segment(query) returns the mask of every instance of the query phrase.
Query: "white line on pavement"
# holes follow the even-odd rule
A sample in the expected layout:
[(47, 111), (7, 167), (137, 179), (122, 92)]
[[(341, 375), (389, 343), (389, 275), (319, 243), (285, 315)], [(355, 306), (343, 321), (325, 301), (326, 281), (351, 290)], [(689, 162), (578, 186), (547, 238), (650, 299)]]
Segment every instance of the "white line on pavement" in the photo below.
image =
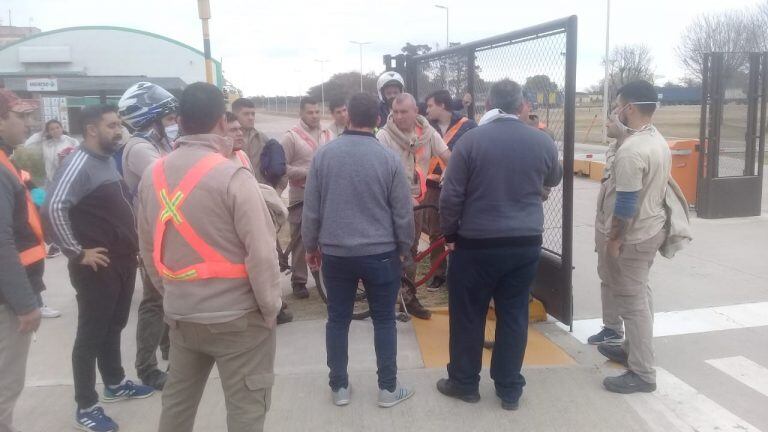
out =
[(768, 397), (768, 369), (742, 356), (737, 356), (733, 357), (707, 360), (707, 363), (758, 392)]
[[(768, 302), (761, 302), (736, 305), (656, 313), (654, 317), (654, 337), (669, 336), (762, 326), (768, 326)], [(588, 337), (600, 331), (602, 324), (602, 319), (574, 320), (572, 336), (586, 345)], [(558, 321), (557, 325), (568, 331), (568, 328)]]
[(651, 430), (667, 432), (678, 431), (717, 432), (737, 431), (742, 432), (759, 432), (759, 430), (699, 392), (669, 372), (661, 368), (656, 368), (658, 389), (654, 394), (640, 395), (630, 395), (625, 397), (627, 401), (646, 421)]

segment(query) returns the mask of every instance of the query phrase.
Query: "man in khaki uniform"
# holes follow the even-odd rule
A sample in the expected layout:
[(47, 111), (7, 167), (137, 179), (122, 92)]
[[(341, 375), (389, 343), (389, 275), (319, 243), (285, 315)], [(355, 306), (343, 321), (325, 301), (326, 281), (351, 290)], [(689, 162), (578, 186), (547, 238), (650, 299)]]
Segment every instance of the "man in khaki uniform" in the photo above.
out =
[[(253, 168), (253, 171), (259, 183), (268, 183), (261, 173), (260, 164), (260, 157), (268, 138), (264, 133), (255, 128), (255, 104), (249, 99), (243, 98), (239, 98), (232, 103), (232, 110), (241, 126), (244, 136), (244, 145), (242, 150), (247, 154)], [(279, 191), (284, 190), (285, 184), (279, 187)]]
[(601, 278), (607, 286), (606, 290), (625, 326), (625, 340), (623, 346), (604, 344), (598, 345), (598, 351), (610, 359), (626, 365), (628, 371), (620, 376), (606, 378), (603, 383), (607, 390), (618, 393), (652, 392), (656, 390), (656, 376), (654, 368), (652, 292), (648, 284), (650, 270), (656, 254), (666, 237), (665, 225), (667, 218), (664, 206), (665, 194), (671, 171), (671, 154), (665, 139), (651, 123), (658, 100), (653, 86), (645, 81), (634, 81), (619, 89), (613, 116), (627, 137), (617, 151), (613, 168), (616, 185), (616, 200), (609, 234), (605, 237), (598, 237), (598, 252), (605, 258), (601, 264)]
[(308, 272), (305, 256), (306, 252), (301, 237), (301, 221), (303, 206), (305, 184), (313, 156), (319, 147), (330, 141), (333, 137), (332, 133), (320, 125), (320, 105), (316, 99), (309, 97), (302, 99), (300, 105), (300, 123), (287, 131), (281, 141), (285, 153), (287, 176), (290, 185), (289, 194), (289, 219), (291, 236), (290, 245), (292, 273), (291, 280), (294, 297), (301, 299), (309, 298), (309, 293), (306, 287)]
[(232, 150), (232, 141), (227, 139), (224, 98), (220, 90), (209, 84), (198, 83), (188, 86), (182, 93), (179, 112), (185, 136), (177, 140), (177, 149), (145, 171), (139, 190), (138, 221), (141, 253), (156, 287), (164, 290), (164, 308), (170, 328), (171, 351), (169, 376), (163, 392), (163, 408), (159, 428), (159, 432), (192, 432), (196, 410), (212, 367), (216, 365), (220, 375), (227, 408), (227, 430), (231, 432), (261, 431), (270, 402), (275, 352), (275, 321), (281, 305), (274, 227), (254, 176), (240, 165), (227, 159)]
[(587, 338), (590, 345), (599, 345), (604, 343), (615, 344), (622, 344), (624, 336), (623, 320), (618, 313), (616, 303), (603, 276), (607, 271), (606, 266), (607, 250), (596, 246), (603, 244), (610, 233), (616, 198), (616, 181), (613, 169), (617, 150), (622, 144), (626, 137), (615, 116), (611, 116), (607, 121), (606, 126), (608, 137), (617, 141), (610, 143), (606, 152), (606, 160), (597, 203), (595, 225), (596, 252), (598, 253), (598, 273), (601, 278), (601, 293), (603, 328), (600, 332)]

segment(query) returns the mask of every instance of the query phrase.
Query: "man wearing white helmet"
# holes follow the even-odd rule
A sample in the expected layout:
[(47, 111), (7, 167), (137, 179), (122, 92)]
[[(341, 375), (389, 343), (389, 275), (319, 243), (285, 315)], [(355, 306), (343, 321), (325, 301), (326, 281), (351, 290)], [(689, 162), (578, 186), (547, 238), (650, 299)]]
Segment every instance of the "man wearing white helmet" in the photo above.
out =
[[(178, 134), (177, 116), (178, 102), (174, 96), (161, 87), (147, 82), (139, 82), (127, 90), (119, 101), (119, 113), (123, 122), (127, 123), (134, 131), (133, 136), (127, 141), (122, 154), (123, 177), (133, 197), (135, 197), (142, 175), (149, 166), (172, 150), (172, 143)], [(136, 369), (138, 376), (144, 384), (162, 390), (167, 378), (167, 373), (159, 370), (156, 353), (159, 344), (166, 359), (168, 350), (168, 327), (163, 321), (163, 299), (148, 277), (142, 264), (141, 269), (143, 292), (143, 297), (138, 310)]]
[(404, 81), (401, 75), (394, 71), (386, 71), (378, 78), (377, 83), (378, 94), (380, 101), (380, 121), (379, 128), (382, 128), (387, 122), (391, 109), (392, 103), (397, 96), (404, 92)]

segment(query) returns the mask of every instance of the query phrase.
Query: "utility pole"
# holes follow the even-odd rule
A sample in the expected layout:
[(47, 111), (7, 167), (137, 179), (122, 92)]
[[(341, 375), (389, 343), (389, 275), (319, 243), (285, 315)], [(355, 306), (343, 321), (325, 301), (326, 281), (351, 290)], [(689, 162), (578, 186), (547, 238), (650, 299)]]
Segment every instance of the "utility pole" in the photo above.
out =
[[(609, 42), (610, 34), (610, 6), (611, 0), (607, 0), (606, 36), (604, 60), (604, 77), (603, 100), (603, 119), (604, 121), (608, 118), (609, 96), (609, 50), (610, 46)], [(604, 126), (602, 129), (602, 144), (607, 146), (607, 130)]]
[(324, 88), (324, 67), (323, 69), (324, 63), (328, 63), (328, 60), (322, 59), (315, 59), (315, 63), (316, 62), (320, 63), (321, 79), (321, 95), (322, 113), (323, 117), (325, 114), (325, 109)]
[(199, 17), (202, 22), (202, 27), (204, 47), (206, 80), (209, 84), (213, 84), (213, 72), (209, 34), (209, 21), (211, 17), (210, 6), (209, 0), (198, 0), (198, 9)]
[(363, 92), (363, 45), (367, 45), (371, 43), (372, 42), (366, 42), (350, 41), (350, 43), (359, 45), (360, 59), (360, 92)]

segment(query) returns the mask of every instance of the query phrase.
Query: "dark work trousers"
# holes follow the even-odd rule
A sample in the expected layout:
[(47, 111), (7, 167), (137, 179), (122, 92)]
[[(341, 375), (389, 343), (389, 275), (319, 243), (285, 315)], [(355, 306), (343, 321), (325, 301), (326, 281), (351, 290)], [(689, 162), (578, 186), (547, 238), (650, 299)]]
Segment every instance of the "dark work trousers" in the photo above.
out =
[(451, 257), (448, 273), (450, 330), (450, 362), (447, 368), (450, 379), (463, 391), (473, 393), (478, 391), (485, 334), (486, 317), (491, 299), (494, 299), (497, 321), (491, 367), (491, 377), (495, 383), (497, 394), (505, 401), (518, 401), (526, 381), (520, 372), (527, 343), (529, 308), (529, 293), (537, 270), (541, 246), (522, 246), (479, 249), (464, 249), (457, 246)]
[(97, 364), (105, 385), (117, 385), (124, 379), (125, 375), (121, 360), (121, 333), (127, 322), (136, 278), (137, 262), (136, 257), (130, 258), (110, 257), (110, 264), (106, 267), (99, 267), (97, 271), (71, 260), (68, 265), (71, 283), (75, 289), (78, 308), (78, 326), (72, 354), (75, 396), (78, 408), (85, 409), (94, 405), (99, 401), (95, 386)]
[(135, 365), (138, 377), (143, 380), (147, 378), (147, 374), (159, 368), (156, 353), (159, 345), (165, 353), (169, 350), (168, 325), (164, 323), (163, 297), (155, 287), (146, 272), (143, 265), (140, 266), (143, 289), (143, 297), (138, 309), (138, 318), (136, 334), (137, 348)]
[(323, 279), (327, 292), (328, 320), (326, 326), (327, 363), (329, 368), (330, 387), (333, 391), (348, 387), (348, 336), (358, 284), (361, 279), (366, 291), (374, 329), (374, 344), (377, 362), (379, 388), (394, 391), (396, 384), (397, 365), (396, 361), (397, 347), (397, 332), (395, 322), (395, 302), (400, 285), (401, 265), (400, 258), (396, 251), (382, 254), (354, 257), (343, 257), (323, 255), (322, 261)]

